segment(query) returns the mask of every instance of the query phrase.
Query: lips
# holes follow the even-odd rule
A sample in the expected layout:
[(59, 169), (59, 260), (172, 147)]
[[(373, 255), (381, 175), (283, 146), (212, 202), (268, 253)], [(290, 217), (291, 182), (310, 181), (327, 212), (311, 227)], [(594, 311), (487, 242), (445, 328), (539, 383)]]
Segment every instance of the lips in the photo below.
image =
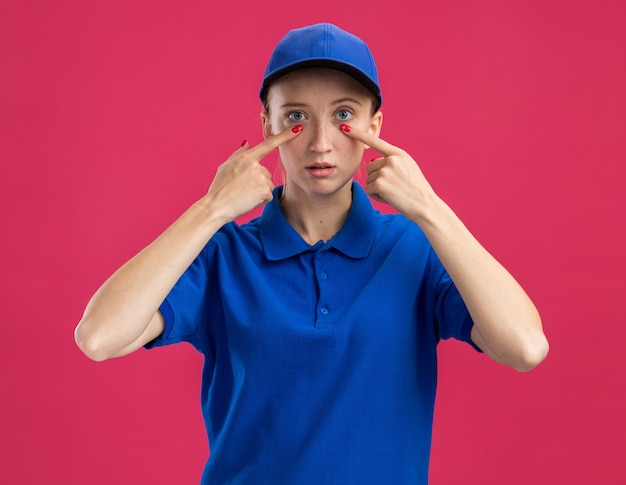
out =
[(305, 167), (306, 171), (312, 176), (317, 177), (325, 177), (332, 174), (335, 170), (335, 166), (329, 163), (325, 162), (316, 162)]

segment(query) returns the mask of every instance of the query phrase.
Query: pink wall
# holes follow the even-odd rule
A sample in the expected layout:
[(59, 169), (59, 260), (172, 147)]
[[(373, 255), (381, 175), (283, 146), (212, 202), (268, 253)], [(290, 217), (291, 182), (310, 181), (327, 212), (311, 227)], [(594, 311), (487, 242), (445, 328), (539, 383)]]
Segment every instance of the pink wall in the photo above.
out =
[(188, 346), (179, 346), (99, 364), (88, 361), (74, 345), (72, 332), (90, 295), (114, 269), (147, 243), (206, 190), (216, 167), (246, 138), (260, 142), (258, 84), (272, 46), (289, 28), (319, 21), (333, 21), (367, 40), (378, 59), (385, 98), (384, 138), (412, 153), (436, 188), (488, 248), (512, 271), (539, 305), (552, 347), (549, 359), (531, 374), (519, 374), (493, 363), (460, 344), (445, 342), (441, 347), (441, 380), (436, 412), (431, 474), (433, 484), (492, 484), (617, 483), (626, 476), (626, 393), (623, 343), (626, 339), (625, 259), (626, 11), (623, 1), (406, 1), (228, 2), (121, 0), (102, 2), (3, 2), (0, 6), (0, 200), (2, 222), (0, 291), (3, 337), (0, 341), (0, 482), (78, 484), (197, 483), (208, 451), (199, 409), (200, 357)]

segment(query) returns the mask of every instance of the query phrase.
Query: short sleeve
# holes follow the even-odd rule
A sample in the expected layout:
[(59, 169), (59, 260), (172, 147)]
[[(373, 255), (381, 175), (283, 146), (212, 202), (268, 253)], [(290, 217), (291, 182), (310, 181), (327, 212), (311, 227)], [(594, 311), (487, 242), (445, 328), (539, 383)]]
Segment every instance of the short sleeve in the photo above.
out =
[(474, 323), (464, 302), (458, 290), (451, 279), (449, 275), (433, 251), (433, 259), (432, 264), (436, 267), (435, 274), (439, 275), (436, 287), (436, 299), (435, 318), (438, 330), (438, 336), (442, 339), (447, 339), (452, 338), (468, 343), (474, 347), (477, 351), (482, 352), (480, 348), (474, 344), (471, 338), (471, 333)]
[(145, 347), (149, 349), (156, 347), (183, 342), (187, 342), (194, 346), (199, 352), (206, 353), (206, 332), (204, 328), (209, 320), (209, 301), (211, 273), (209, 260), (206, 247), (182, 275), (160, 306), (159, 310), (163, 316), (165, 324), (163, 333), (154, 340), (148, 343)]

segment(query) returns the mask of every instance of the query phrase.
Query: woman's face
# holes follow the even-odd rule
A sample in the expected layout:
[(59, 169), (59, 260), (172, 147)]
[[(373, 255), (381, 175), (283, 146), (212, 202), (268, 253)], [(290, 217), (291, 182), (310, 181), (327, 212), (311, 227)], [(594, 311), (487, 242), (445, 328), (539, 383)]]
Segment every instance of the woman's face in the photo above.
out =
[(351, 181), (361, 162), (365, 145), (345, 135), (340, 127), (343, 123), (378, 135), (382, 124), (382, 112), (373, 113), (373, 96), (368, 90), (352, 77), (338, 70), (323, 68), (308, 68), (295, 71), (279, 79), (270, 87), (267, 98), (267, 111), (262, 114), (264, 135), (268, 137), (301, 124), (303, 129), (299, 136), (279, 148), (281, 160), (286, 174), (286, 189), (314, 196), (334, 195)]

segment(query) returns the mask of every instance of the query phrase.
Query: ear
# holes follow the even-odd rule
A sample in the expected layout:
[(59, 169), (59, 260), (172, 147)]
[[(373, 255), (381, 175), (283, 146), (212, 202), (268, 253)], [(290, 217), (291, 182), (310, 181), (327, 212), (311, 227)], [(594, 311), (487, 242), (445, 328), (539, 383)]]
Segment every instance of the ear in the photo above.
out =
[(273, 135), (272, 125), (271, 124), (269, 114), (266, 110), (265, 110), (261, 112), (262, 128), (264, 139), (268, 139), (269, 137)]
[[(382, 111), (379, 110), (373, 115), (370, 123), (368, 128), (368, 132), (378, 137), (380, 134), (382, 127), (383, 120), (383, 116)], [(365, 144), (364, 144), (365, 149), (372, 148)]]
[(382, 128), (383, 119), (383, 115), (382, 111), (378, 110), (373, 116), (369, 128), (369, 133), (374, 135), (377, 137), (379, 136)]

